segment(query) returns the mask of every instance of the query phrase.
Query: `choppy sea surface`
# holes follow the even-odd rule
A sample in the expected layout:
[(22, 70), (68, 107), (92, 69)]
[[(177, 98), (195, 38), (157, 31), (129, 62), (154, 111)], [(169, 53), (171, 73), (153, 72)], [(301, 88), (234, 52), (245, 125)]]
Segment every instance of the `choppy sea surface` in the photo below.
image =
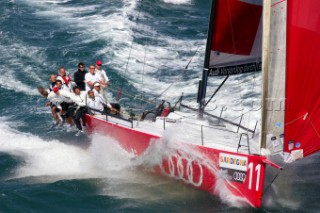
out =
[[(49, 74), (56, 73), (60, 66), (64, 66), (72, 77), (79, 61), (83, 61), (87, 66), (101, 59), (111, 82), (108, 92), (109, 99), (117, 99), (119, 87), (122, 94), (122, 104), (137, 108), (153, 106), (155, 100), (164, 99), (175, 102), (183, 92), (187, 103), (196, 106), (195, 100), (203, 63), (210, 4), (208, 0), (2, 0), (0, 3), (0, 172), (0, 212), (319, 212), (320, 186), (320, 155), (315, 155), (301, 161), (286, 166), (266, 192), (262, 208), (236, 207), (226, 200), (206, 194), (173, 180), (158, 176), (134, 163), (131, 156), (115, 145), (112, 140), (98, 136), (88, 137), (74, 137), (75, 132), (61, 128), (51, 129), (52, 120), (48, 108), (44, 107), (45, 101), (37, 92), (36, 86), (49, 86)], [(234, 99), (258, 98), (260, 90), (260, 73), (249, 75), (232, 77), (217, 96), (216, 105), (222, 100), (236, 106)], [(212, 93), (222, 80), (218, 78), (209, 80), (208, 94)], [(269, 168), (269, 180), (279, 172)], [(232, 110), (224, 113), (228, 117), (237, 116)], [(259, 112), (250, 116), (252, 120), (259, 118)]]

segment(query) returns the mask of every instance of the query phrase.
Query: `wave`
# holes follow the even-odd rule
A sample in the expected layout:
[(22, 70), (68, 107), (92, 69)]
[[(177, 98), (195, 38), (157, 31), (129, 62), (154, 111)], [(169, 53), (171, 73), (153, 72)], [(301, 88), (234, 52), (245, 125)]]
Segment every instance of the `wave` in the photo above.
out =
[[(185, 82), (184, 87), (178, 86), (180, 93), (191, 83), (194, 84), (194, 80), (185, 81), (186, 77), (182, 71), (187, 64), (191, 57), (190, 55), (196, 52), (200, 48), (204, 50), (205, 39), (193, 39), (175, 38), (158, 31), (155, 27), (144, 23), (157, 19), (147, 11), (143, 11), (141, 2), (137, 0), (124, 0), (121, 2), (110, 1), (108, 8), (104, 4), (95, 2), (91, 3), (77, 5), (65, 3), (65, 1), (47, 1), (29, 0), (24, 2), (34, 7), (40, 8), (34, 14), (40, 17), (49, 17), (52, 22), (67, 25), (70, 30), (78, 32), (82, 34), (81, 43), (89, 45), (92, 41), (102, 40), (107, 43), (98, 50), (93, 53), (93, 58), (102, 59), (103, 62), (114, 69), (119, 73), (129, 80), (131, 84), (141, 91), (157, 95), (166, 89), (168, 81), (171, 83), (178, 81)], [(189, 73), (194, 73), (198, 78), (203, 59), (202, 58), (203, 54), (196, 54), (191, 64)], [(164, 77), (157, 77), (162, 69), (164, 72), (171, 72), (171, 74), (166, 76), (167, 81), (163, 81)], [(140, 37), (153, 40), (147, 43), (138, 41)], [(172, 3), (178, 3), (178, 1), (172, 1)]]
[[(10, 127), (18, 124), (9, 122), (4, 118), (0, 118), (0, 137), (7, 140), (0, 140), (0, 152), (9, 154), (19, 158), (21, 163), (14, 170), (9, 173), (14, 175), (6, 179), (13, 181), (17, 179), (31, 184), (36, 183), (51, 183), (62, 180), (84, 179), (97, 186), (97, 194), (127, 199), (142, 200), (145, 202), (163, 200), (194, 199), (197, 194), (201, 197), (201, 193), (182, 185), (178, 186), (186, 189), (177, 191), (177, 183), (173, 180), (154, 175), (148, 170), (141, 170), (140, 165), (153, 165), (153, 159), (147, 158), (138, 160), (132, 155), (123, 150), (113, 139), (103, 136), (95, 134), (90, 141), (89, 146), (83, 146), (75, 144), (71, 144), (66, 141), (50, 140), (46, 140), (34, 135), (20, 132)], [(185, 190), (192, 191), (191, 196)], [(160, 191), (165, 189), (165, 193), (158, 193)]]
[(92, 141), (89, 147), (87, 148), (55, 140), (46, 141), (39, 137), (31, 134), (20, 132), (10, 127), (11, 126), (15, 126), (15, 123), (11, 123), (2, 118), (1, 117), (0, 130), (0, 137), (7, 139), (0, 142), (0, 151), (23, 158), (24, 163), (18, 167), (14, 175), (10, 179), (30, 177), (35, 177), (52, 176), (54, 180), (78, 178), (78, 179), (87, 178), (107, 177), (109, 173), (115, 170), (121, 170), (130, 166), (130, 160), (131, 156), (120, 149), (120, 147), (113, 145), (112, 140), (110, 139), (105, 140), (97, 135), (93, 137)]
[(168, 3), (179, 5), (180, 4), (191, 4), (191, 0), (163, 0), (163, 2)]
[(41, 73), (41, 69), (35, 68), (34, 64), (43, 64), (45, 60), (45, 56), (40, 48), (26, 44), (14, 36), (8, 35), (7, 33), (1, 32), (0, 44), (0, 48), (1, 60), (0, 69), (3, 71), (0, 76), (0, 85), (3, 89), (12, 90), (16, 92), (22, 92), (28, 95), (36, 95), (37, 93), (36, 89), (32, 86), (34, 83), (39, 84), (43, 81), (38, 73)]

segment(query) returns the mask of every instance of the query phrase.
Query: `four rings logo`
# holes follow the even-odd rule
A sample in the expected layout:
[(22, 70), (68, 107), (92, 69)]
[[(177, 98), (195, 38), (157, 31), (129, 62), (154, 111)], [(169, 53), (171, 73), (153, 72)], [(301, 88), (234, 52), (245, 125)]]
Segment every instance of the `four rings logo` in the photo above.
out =
[(194, 186), (199, 187), (202, 185), (203, 179), (203, 170), (202, 166), (197, 160), (193, 160), (186, 157), (181, 156), (177, 154), (173, 155), (169, 155), (167, 160), (164, 161), (160, 166), (162, 172), (167, 174), (173, 177), (176, 177), (183, 180), (185, 182), (193, 185)]
[(233, 180), (237, 182), (241, 182), (244, 183), (246, 178), (246, 173), (242, 172), (234, 171), (233, 174), (232, 179), (233, 177)]

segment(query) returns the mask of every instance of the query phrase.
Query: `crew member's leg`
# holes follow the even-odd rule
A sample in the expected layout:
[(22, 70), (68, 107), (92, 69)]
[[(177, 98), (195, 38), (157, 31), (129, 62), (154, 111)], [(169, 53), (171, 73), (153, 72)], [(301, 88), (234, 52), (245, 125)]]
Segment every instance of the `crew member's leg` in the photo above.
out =
[(79, 109), (80, 113), (79, 111), (80, 115), (79, 116), (82, 121), (82, 125), (85, 126), (86, 126), (86, 122), (85, 115), (87, 111), (86, 107), (82, 107)]

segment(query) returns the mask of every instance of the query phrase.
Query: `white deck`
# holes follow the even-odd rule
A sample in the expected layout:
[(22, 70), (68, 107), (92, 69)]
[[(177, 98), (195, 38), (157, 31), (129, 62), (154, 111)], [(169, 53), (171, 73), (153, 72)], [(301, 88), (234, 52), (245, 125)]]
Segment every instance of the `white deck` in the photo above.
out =
[[(237, 128), (232, 127), (233, 131), (222, 123), (218, 126), (209, 125), (208, 121), (197, 119), (196, 114), (177, 112), (171, 112), (168, 117), (157, 117), (156, 121), (154, 122), (150, 120), (140, 121), (133, 121), (133, 127), (135, 130), (159, 136), (164, 138), (169, 141), (182, 142), (199, 145), (212, 148), (228, 151), (237, 152), (240, 135), (241, 132), (238, 133), (234, 132)], [(249, 137), (250, 149), (251, 153), (259, 154), (259, 151), (256, 140), (258, 133), (253, 140), (250, 132)], [(126, 121), (108, 116), (108, 121), (125, 127), (132, 128), (132, 124)], [(239, 149), (239, 153), (248, 153), (248, 150), (245, 146)], [(247, 145), (247, 137), (243, 135), (241, 143), (243, 145)], [(104, 115), (97, 115), (95, 116), (105, 120), (106, 116)]]

